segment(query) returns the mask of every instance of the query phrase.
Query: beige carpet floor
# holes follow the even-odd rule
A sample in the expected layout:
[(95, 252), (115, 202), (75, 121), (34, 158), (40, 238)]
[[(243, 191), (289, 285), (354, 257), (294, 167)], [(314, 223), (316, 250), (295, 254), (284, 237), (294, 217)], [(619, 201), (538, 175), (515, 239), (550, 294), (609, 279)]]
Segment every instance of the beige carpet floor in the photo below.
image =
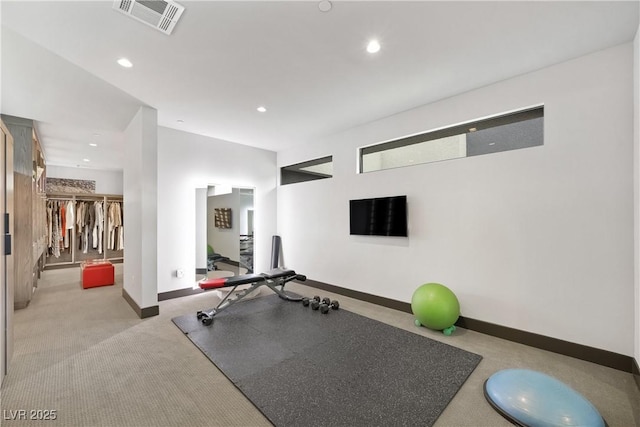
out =
[[(30, 306), (14, 313), (15, 338), (13, 359), (0, 395), (0, 423), (4, 426), (56, 425), (69, 426), (267, 426), (269, 422), (180, 331), (171, 321), (172, 317), (212, 307), (218, 300), (214, 293), (207, 293), (160, 302), (160, 316), (140, 320), (122, 297), (122, 264), (116, 266), (116, 285), (84, 290), (80, 288), (78, 268), (45, 271)], [(485, 401), (482, 391), (483, 381), (497, 370), (513, 367), (536, 369), (554, 376), (578, 390), (596, 405), (611, 427), (640, 426), (640, 394), (630, 374), (462, 329), (450, 337), (415, 326), (411, 315), (344, 297), (320, 293), (340, 300), (341, 306), (349, 310), (482, 355), (483, 360), (438, 420), (435, 426), (510, 426)], [(28, 419), (31, 411), (55, 411), (56, 421), (11, 419), (24, 410)], [(311, 295), (319, 292), (293, 282), (288, 288), (302, 294)]]

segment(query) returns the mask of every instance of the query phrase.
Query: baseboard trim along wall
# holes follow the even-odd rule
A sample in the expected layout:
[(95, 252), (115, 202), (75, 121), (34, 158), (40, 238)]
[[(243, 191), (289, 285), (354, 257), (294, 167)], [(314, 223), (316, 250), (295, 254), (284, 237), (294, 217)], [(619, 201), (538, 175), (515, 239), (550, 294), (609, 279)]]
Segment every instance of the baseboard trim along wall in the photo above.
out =
[(139, 307), (137, 303), (133, 299), (126, 291), (124, 288), (121, 293), (123, 297), (128, 303), (140, 318), (142, 319), (159, 315), (159, 305), (152, 306), (143, 308)]
[[(626, 372), (633, 373), (637, 383), (640, 388), (640, 370), (634, 358), (616, 353), (541, 335), (525, 331), (515, 329), (461, 316), (456, 323), (456, 326), (537, 348), (587, 361)], [(409, 313), (412, 313), (410, 303), (403, 302), (348, 289), (308, 279), (302, 284), (319, 289)]]
[(461, 316), (455, 324), (460, 327), (537, 348), (572, 357), (627, 372), (632, 372), (633, 357), (632, 357), (596, 348), (516, 329), (474, 319), (466, 318)]
[(202, 293), (205, 291), (199, 288), (184, 288), (176, 290), (158, 293), (158, 302), (162, 301), (191, 295)]
[[(537, 348), (587, 361), (633, 374), (637, 385), (640, 389), (640, 368), (637, 361), (632, 357), (612, 352), (533, 333), (461, 316), (456, 323), (456, 326)], [(395, 300), (345, 288), (313, 280), (307, 279), (303, 284), (311, 287), (408, 313), (412, 313), (410, 303)], [(157, 294), (159, 302), (170, 299), (202, 293), (202, 289), (186, 288)], [(127, 293), (123, 289), (123, 296)], [(136, 304), (131, 300), (130, 304)]]

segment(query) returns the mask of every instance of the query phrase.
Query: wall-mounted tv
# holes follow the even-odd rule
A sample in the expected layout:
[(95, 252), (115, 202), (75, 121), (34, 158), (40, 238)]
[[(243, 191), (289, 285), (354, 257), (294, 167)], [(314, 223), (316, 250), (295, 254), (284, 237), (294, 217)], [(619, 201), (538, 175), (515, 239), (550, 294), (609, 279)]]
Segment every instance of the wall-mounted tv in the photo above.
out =
[(372, 198), (366, 199), (350, 200), (350, 235), (398, 236), (405, 237), (408, 235), (407, 230), (407, 196), (395, 196), (393, 197)]

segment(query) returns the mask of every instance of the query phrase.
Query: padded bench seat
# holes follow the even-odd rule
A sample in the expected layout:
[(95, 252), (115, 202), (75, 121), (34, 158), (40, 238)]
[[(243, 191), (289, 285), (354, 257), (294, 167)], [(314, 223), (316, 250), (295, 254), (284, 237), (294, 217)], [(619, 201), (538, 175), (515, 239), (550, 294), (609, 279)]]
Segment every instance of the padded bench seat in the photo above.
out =
[(204, 290), (214, 289), (226, 287), (230, 287), (276, 279), (293, 275), (295, 275), (295, 271), (291, 270), (274, 269), (265, 273), (259, 274), (247, 274), (223, 278), (217, 278), (203, 279), (198, 283), (200, 288)]
[(81, 280), (83, 289), (102, 286), (114, 285), (115, 282), (114, 277), (114, 267), (111, 262), (104, 260), (93, 260), (89, 261), (85, 261), (81, 263)]
[[(214, 317), (221, 312), (244, 298), (262, 286), (267, 286), (281, 298), (288, 301), (302, 301), (302, 297), (291, 295), (284, 291), (285, 284), (293, 280), (306, 281), (306, 276), (297, 274), (292, 270), (279, 269), (277, 268), (261, 274), (248, 274), (223, 278), (217, 278), (205, 279), (199, 282), (199, 287), (204, 290), (216, 289), (230, 287), (234, 289), (221, 299), (217, 306), (209, 311), (198, 311), (196, 314), (198, 319), (206, 326), (210, 326), (213, 322)], [(235, 290), (241, 285), (249, 285), (244, 289), (236, 293)]]

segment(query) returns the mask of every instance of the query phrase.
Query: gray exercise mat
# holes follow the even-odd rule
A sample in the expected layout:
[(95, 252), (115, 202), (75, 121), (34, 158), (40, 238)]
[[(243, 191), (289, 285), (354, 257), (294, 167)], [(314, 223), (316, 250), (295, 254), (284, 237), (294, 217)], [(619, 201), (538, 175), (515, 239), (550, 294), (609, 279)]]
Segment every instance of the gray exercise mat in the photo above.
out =
[(481, 356), (341, 309), (324, 314), (296, 302), (285, 301), (273, 295), (237, 303), (215, 317), (212, 326), (204, 326), (193, 313), (171, 319), (189, 338), (245, 395), (275, 426), (400, 426), (431, 426), (481, 360)]

